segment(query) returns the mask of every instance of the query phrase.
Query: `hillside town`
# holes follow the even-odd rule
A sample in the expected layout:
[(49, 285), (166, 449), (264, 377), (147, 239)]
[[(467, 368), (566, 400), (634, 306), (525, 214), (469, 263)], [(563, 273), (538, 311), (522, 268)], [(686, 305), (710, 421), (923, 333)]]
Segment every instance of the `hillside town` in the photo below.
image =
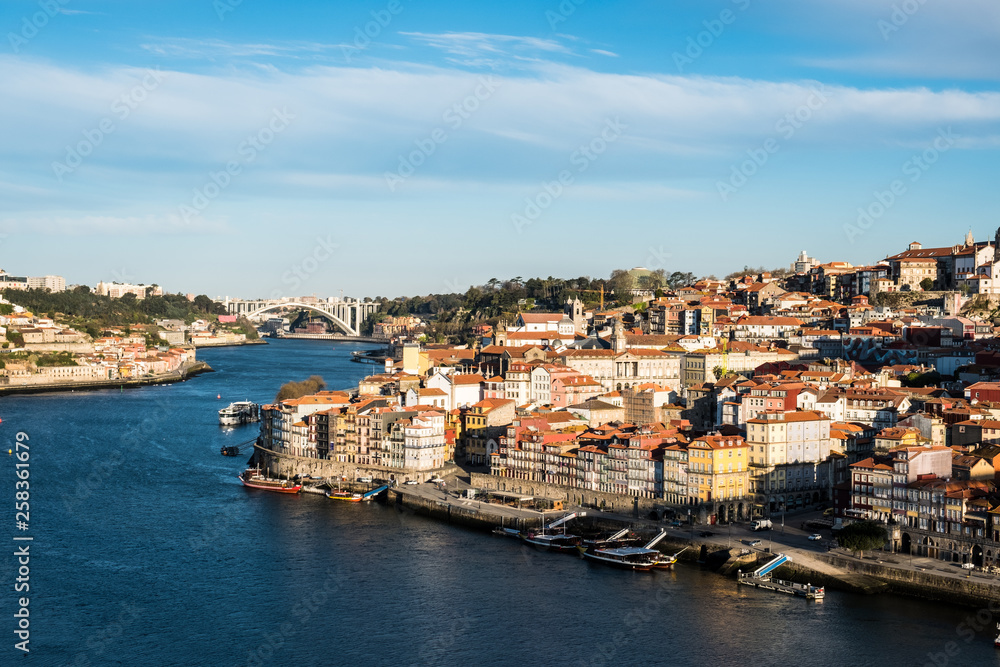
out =
[[(151, 297), (163, 297), (163, 290), (155, 285), (99, 282), (95, 288), (66, 284), (64, 277), (51, 275), (36, 278), (10, 275), (0, 270), (0, 288), (7, 297), (0, 296), (0, 387), (12, 390), (59, 386), (98, 386), (114, 381), (126, 381), (180, 374), (196, 364), (196, 347), (245, 344), (247, 335), (235, 329), (238, 317), (224, 314), (187, 319), (159, 318), (145, 324), (105, 323), (96, 318), (75, 317), (62, 312), (35, 312), (21, 304), (31, 290), (49, 295), (72, 293), (84, 298), (91, 296), (135, 304)], [(192, 295), (174, 295), (176, 300), (193, 303), (198, 299), (210, 300)]]
[(670, 290), (637, 290), (632, 306), (588, 310), (579, 298), (568, 299), (561, 312), (522, 311), (493, 325), (477, 324), (474, 345), (430, 344), (405, 334), (395, 336), (383, 371), (365, 378), (354, 391), (325, 391), (264, 406), (259, 446), (283, 455), (340, 462), (386, 479), (458, 465), (488, 476), (494, 489), (566, 497), (597, 508), (613, 497), (706, 524), (756, 519), (805, 508), (825, 508), (838, 527), (860, 518), (884, 522), (894, 551), (990, 568), (1000, 562), (1000, 496), (996, 484), (1000, 455), (1000, 341), (995, 316), (999, 298), (992, 281), (1000, 261), (996, 242), (976, 242), (971, 235), (949, 248), (925, 248), (918, 242), (872, 266), (855, 267), (845, 262), (820, 263), (803, 252), (781, 278), (763, 272), (723, 281), (705, 278)]

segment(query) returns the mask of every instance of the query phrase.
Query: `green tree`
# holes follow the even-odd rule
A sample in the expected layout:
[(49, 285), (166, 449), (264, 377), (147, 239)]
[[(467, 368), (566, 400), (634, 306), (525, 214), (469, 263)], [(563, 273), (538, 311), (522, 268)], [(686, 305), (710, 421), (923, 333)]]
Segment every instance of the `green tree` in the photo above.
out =
[(313, 375), (303, 381), (299, 382), (291, 381), (282, 385), (275, 398), (275, 402), (279, 402), (283, 400), (298, 398), (317, 393), (325, 388), (326, 384), (322, 377), (317, 375)]
[(669, 287), (675, 290), (690, 284), (694, 283), (696, 279), (693, 273), (687, 272), (673, 272), (667, 280)]
[(888, 541), (888, 533), (882, 525), (871, 521), (861, 521), (850, 524), (839, 531), (837, 535), (837, 541), (841, 547), (857, 553), (862, 557), (864, 551), (880, 548)]
[(927, 291), (931, 290), (934, 285), (934, 280), (928, 277), (923, 279), (920, 283), (921, 290)]

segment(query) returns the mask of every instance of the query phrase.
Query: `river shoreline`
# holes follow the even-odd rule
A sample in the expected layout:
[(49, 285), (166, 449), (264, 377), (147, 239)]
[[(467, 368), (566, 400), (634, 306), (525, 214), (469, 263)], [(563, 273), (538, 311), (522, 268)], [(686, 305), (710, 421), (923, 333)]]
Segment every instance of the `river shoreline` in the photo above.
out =
[(197, 361), (177, 371), (146, 377), (108, 380), (68, 381), (55, 383), (17, 386), (0, 386), (0, 396), (21, 395), (72, 391), (94, 391), (103, 389), (126, 388), (133, 388), (182, 382), (201, 374), (215, 372), (206, 362)]
[(192, 343), (195, 349), (219, 348), (230, 347), (239, 347), (251, 345), (266, 345), (269, 343), (263, 338), (260, 338), (252, 340), (246, 340), (241, 342), (209, 343), (196, 344)]
[[(987, 608), (1000, 594), (1000, 588), (995, 581), (969, 578), (959, 579), (937, 575), (931, 572), (912, 572), (892, 567), (881, 562), (870, 562), (845, 555), (806, 554), (794, 553), (791, 562), (778, 568), (774, 576), (799, 583), (826, 586), (832, 590), (867, 595), (886, 593), (906, 597), (941, 602), (965, 608)], [(492, 509), (500, 507), (452, 497), (439, 500), (425, 498), (401, 488), (391, 489), (389, 502), (402, 511), (410, 511), (429, 518), (486, 532), (499, 527), (511, 527), (522, 529), (540, 526), (541, 520), (535, 511), (518, 518)], [(752, 559), (740, 549), (688, 537), (673, 529), (661, 543), (671, 553), (687, 547), (680, 557), (682, 561), (702, 564), (722, 576), (735, 580), (739, 569), (749, 570), (756, 559), (771, 558), (771, 553), (754, 550)], [(598, 514), (581, 519), (590, 529), (610, 532), (625, 527), (652, 537), (664, 525), (644, 520), (626, 520)]]

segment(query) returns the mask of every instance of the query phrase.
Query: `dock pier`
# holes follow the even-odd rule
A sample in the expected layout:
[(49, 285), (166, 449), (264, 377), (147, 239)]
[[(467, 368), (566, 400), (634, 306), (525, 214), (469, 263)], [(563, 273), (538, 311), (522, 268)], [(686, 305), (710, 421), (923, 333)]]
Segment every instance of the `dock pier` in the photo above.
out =
[(825, 596), (825, 588), (772, 578), (771, 573), (781, 565), (791, 561), (790, 557), (783, 553), (778, 553), (764, 565), (749, 573), (738, 572), (738, 583), (815, 600), (822, 600)]

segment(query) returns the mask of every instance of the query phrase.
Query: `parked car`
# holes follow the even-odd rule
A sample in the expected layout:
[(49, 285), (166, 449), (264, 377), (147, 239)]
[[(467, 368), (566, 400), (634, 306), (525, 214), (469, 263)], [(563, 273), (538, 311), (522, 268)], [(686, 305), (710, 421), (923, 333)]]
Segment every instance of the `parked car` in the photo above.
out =
[(416, 480), (407, 480), (403, 483), (406, 485), (416, 485), (420, 483)]
[(365, 476), (363, 477), (359, 477), (357, 478), (357, 482), (364, 483), (371, 483), (373, 480), (373, 478), (369, 476)]
[(682, 526), (682, 522), (678, 520), (674, 520), (669, 523), (670, 526), (678, 527)]
[(818, 533), (814, 533), (814, 534), (809, 535), (807, 539), (811, 541), (818, 541), (822, 539), (822, 535)]
[(963, 569), (971, 570), (975, 568), (975, 567), (974, 563), (970, 562), (966, 562), (968, 563), (963, 563), (959, 566)]
[(700, 534), (701, 537), (710, 537), (714, 535), (714, 533), (710, 531), (701, 531)]
[(744, 543), (751, 547), (756, 547), (761, 545), (761, 540), (757, 539), (754, 539), (750, 540), (744, 540)]

